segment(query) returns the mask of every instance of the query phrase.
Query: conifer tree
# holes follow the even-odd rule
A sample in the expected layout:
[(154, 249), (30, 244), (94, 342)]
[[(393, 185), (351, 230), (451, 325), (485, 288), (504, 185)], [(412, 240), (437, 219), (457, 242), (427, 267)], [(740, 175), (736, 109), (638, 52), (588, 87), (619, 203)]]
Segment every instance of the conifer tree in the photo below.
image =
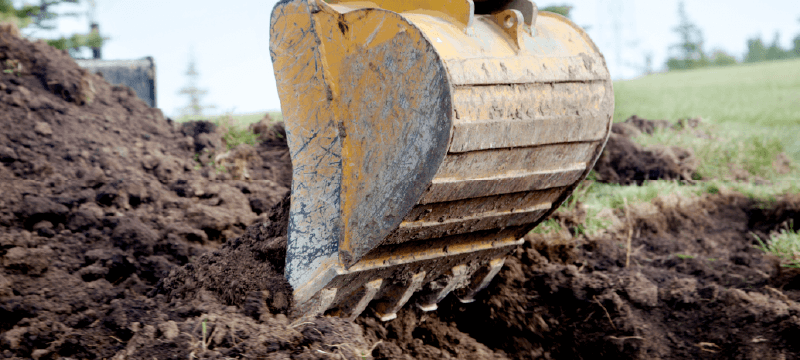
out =
[(682, 0), (679, 4), (678, 11), (680, 22), (678, 26), (672, 30), (679, 35), (680, 42), (670, 48), (677, 50), (678, 55), (668, 59), (667, 65), (670, 70), (681, 69), (688, 69), (707, 66), (711, 63), (703, 51), (703, 36), (701, 31), (698, 26), (691, 22), (686, 11)]
[(198, 84), (199, 73), (196, 68), (196, 64), (194, 56), (190, 55), (189, 65), (186, 74), (188, 81), (187, 85), (180, 89), (179, 94), (186, 95), (190, 101), (181, 111), (181, 116), (202, 117), (205, 109), (212, 109), (216, 106), (204, 105), (201, 103), (202, 99), (207, 94), (207, 90), (198, 88)]

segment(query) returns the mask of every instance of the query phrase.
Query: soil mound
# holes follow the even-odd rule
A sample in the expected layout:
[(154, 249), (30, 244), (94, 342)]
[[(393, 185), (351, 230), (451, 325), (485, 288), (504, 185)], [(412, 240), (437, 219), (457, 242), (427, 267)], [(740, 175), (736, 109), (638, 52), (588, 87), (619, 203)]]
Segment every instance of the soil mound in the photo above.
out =
[(697, 165), (697, 161), (690, 150), (674, 146), (670, 147), (662, 146), (645, 148), (630, 139), (643, 134), (652, 135), (656, 129), (664, 129), (673, 127), (664, 120), (646, 120), (634, 116), (623, 123), (616, 123), (612, 125), (612, 130), (605, 148), (594, 167), (598, 181), (625, 185), (636, 184), (640, 185), (644, 182), (650, 180), (675, 180), (692, 181)]
[(267, 221), (258, 225), (249, 227), (244, 235), (225, 244), (217, 250), (203, 255), (191, 263), (175, 271), (161, 281), (156, 288), (154, 294), (165, 293), (169, 298), (178, 297), (183, 298), (190, 297), (202, 289), (216, 294), (220, 300), (229, 305), (244, 306), (247, 296), (253, 292), (258, 292), (269, 298), (265, 300), (273, 311), (286, 314), (290, 310), (292, 302), (292, 289), (283, 275), (285, 263), (288, 220), (290, 198), (288, 194), (283, 200), (270, 210)]
[[(228, 170), (200, 159), (225, 152), (218, 129), (208, 121), (177, 125), (164, 118), (159, 110), (150, 108), (127, 87), (111, 86), (100, 77), (78, 67), (68, 55), (41, 42), (32, 43), (19, 37), (12, 27), (0, 28), (0, 63), (6, 71), (0, 74), (0, 211), (0, 358), (125, 358), (186, 356), (193, 351), (222, 354), (284, 352), (293, 354), (347, 351), (320, 344), (358, 344), (358, 328), (332, 318), (294, 326), (279, 312), (292, 305), (285, 301), (282, 307), (274, 294), (285, 294), (286, 286), (277, 269), (265, 277), (276, 280), (269, 296), (262, 292), (254, 293), (244, 286), (230, 288), (244, 291), (246, 313), (238, 307), (232, 307), (208, 286), (168, 296), (154, 292), (155, 285), (173, 270), (185, 264), (199, 264), (203, 254), (244, 233), (243, 239), (260, 239), (280, 231), (246, 227), (269, 220), (269, 209), (287, 194), (292, 171), (285, 139), (263, 142), (252, 148), (254, 157), (246, 163), (251, 181), (233, 180)], [(269, 124), (270, 131), (281, 135), (281, 125)], [(204, 320), (206, 340), (201, 344)]]
[[(570, 238), (568, 233), (529, 236), (525, 245), (506, 261), (506, 265), (490, 287), (473, 304), (461, 304), (451, 298), (445, 300), (434, 313), (424, 313), (414, 308), (405, 308), (393, 322), (381, 323), (368, 316), (358, 319), (369, 342), (381, 341), (373, 353), (377, 358), (393, 359), (410, 358), (560, 358), (684, 359), (695, 358), (783, 359), (799, 357), (800, 347), (795, 340), (800, 333), (800, 296), (796, 271), (778, 267), (777, 261), (758, 251), (752, 232), (760, 234), (777, 229), (781, 220), (791, 218), (796, 222), (800, 199), (789, 196), (763, 212), (763, 205), (739, 195), (728, 194), (705, 197), (701, 199), (661, 198), (653, 203), (631, 206), (627, 217), (622, 213), (614, 215), (621, 226), (601, 236)], [(581, 223), (582, 219), (564, 219), (574, 215), (561, 213), (561, 222)], [(627, 236), (631, 236), (630, 260), (625, 245)]]

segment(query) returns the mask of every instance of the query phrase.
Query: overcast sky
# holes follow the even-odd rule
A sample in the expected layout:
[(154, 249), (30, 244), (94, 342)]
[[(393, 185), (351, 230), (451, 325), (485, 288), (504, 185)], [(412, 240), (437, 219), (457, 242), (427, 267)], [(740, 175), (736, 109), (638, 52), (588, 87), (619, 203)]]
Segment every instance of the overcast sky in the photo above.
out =
[[(280, 109), (268, 47), (270, 12), (276, 1), (252, 0), (96, 0), (95, 19), (100, 24), (101, 34), (109, 39), (103, 49), (104, 59), (134, 59), (153, 56), (157, 67), (157, 103), (167, 116), (177, 116), (187, 102), (186, 96), (177, 93), (187, 82), (186, 72), (190, 55), (193, 51), (199, 73), (199, 87), (209, 90), (204, 102), (216, 106), (209, 114), (230, 112), (244, 113)], [(655, 1), (651, 0), (570, 0), (554, 2), (537, 2), (541, 6), (567, 4), (574, 6), (572, 18), (578, 25), (586, 27), (589, 34), (605, 55), (614, 78), (633, 78), (643, 71), (647, 54), (652, 54), (654, 69), (660, 70), (669, 55), (669, 46), (679, 41), (672, 29), (678, 24), (678, 0)], [(746, 39), (760, 35), (768, 45), (776, 32), (780, 32), (780, 42), (784, 48), (789, 48), (793, 38), (800, 33), (800, 0), (764, 0), (759, 2), (735, 0), (685, 0), (686, 10), (691, 20), (702, 29), (707, 50), (722, 49), (741, 59), (746, 50)], [(87, 31), (88, 17), (61, 20), (57, 33), (36, 33), (41, 36)], [(80, 6), (69, 9), (88, 10), (88, 0)]]

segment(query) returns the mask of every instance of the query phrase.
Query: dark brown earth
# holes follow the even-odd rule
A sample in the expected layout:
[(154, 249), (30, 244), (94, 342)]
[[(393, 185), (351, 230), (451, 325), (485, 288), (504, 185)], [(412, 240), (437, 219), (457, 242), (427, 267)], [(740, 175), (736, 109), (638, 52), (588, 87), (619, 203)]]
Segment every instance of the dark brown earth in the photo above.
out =
[[(777, 262), (754, 248), (756, 242), (751, 231), (763, 237), (791, 218), (797, 223), (800, 196), (789, 197), (772, 204), (759, 203), (737, 194), (719, 194), (695, 199), (664, 196), (653, 203), (631, 206), (627, 219), (621, 209), (612, 217), (619, 225), (603, 235), (572, 237), (569, 232), (545, 236), (530, 234), (527, 242), (508, 259), (502, 272), (475, 304), (463, 305), (448, 297), (435, 313), (426, 314), (413, 309), (405, 309), (394, 322), (381, 323), (370, 317), (359, 318), (369, 342), (381, 341), (374, 353), (378, 358), (544, 358), (567, 359), (610, 358), (643, 359), (728, 358), (751, 359), (796, 359), (800, 353), (800, 303), (798, 271), (779, 267)], [(580, 211), (570, 214), (560, 213), (555, 217), (563, 223), (582, 223)], [(630, 260), (626, 267), (626, 239), (631, 235)]]
[[(175, 125), (137, 99), (129, 89), (107, 85), (102, 79), (79, 69), (65, 53), (21, 39), (0, 28), (0, 64), (13, 71), (0, 73), (0, 245), (0, 358), (51, 359), (291, 358), (404, 359), (591, 358), (672, 359), (697, 358), (786, 359), (800, 357), (800, 272), (779, 267), (777, 261), (755, 249), (756, 239), (788, 226), (800, 227), (800, 196), (792, 195), (768, 203), (725, 192), (693, 199), (665, 195), (652, 202), (598, 214), (610, 224), (608, 230), (596, 236), (577, 235), (586, 215), (581, 206), (554, 215), (565, 230), (549, 235), (530, 234), (489, 288), (468, 306), (447, 298), (434, 313), (423, 313), (410, 305), (393, 321), (381, 323), (368, 311), (353, 323), (328, 316), (307, 321), (292, 319), (291, 289), (282, 277), (291, 169), (282, 126), (263, 123), (253, 128), (261, 134), (259, 146), (227, 149), (214, 125), (206, 122)], [(629, 265), (626, 261), (627, 238), (631, 239)]]
[(673, 124), (665, 120), (649, 120), (640, 118), (635, 115), (623, 122), (613, 124), (611, 133), (603, 153), (595, 165), (594, 170), (598, 181), (626, 185), (636, 184), (640, 185), (646, 181), (655, 180), (673, 180), (690, 181), (697, 180), (695, 173), (697, 162), (691, 150), (675, 146), (666, 146), (644, 147), (636, 143), (631, 139), (643, 135), (651, 135), (658, 130), (681, 131), (701, 131), (695, 130), (700, 123), (699, 119), (683, 120)]

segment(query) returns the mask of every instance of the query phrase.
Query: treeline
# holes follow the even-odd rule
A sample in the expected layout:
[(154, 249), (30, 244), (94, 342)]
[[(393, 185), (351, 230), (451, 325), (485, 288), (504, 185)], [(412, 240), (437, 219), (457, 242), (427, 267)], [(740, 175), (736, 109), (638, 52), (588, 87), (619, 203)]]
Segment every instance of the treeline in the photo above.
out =
[[(669, 48), (678, 54), (668, 59), (666, 65), (669, 70), (692, 69), (713, 66), (725, 66), (735, 64), (739, 62), (736, 57), (722, 50), (716, 50), (709, 54), (703, 50), (703, 38), (701, 30), (689, 20), (683, 2), (680, 2), (678, 10), (680, 21), (679, 25), (672, 30), (680, 36), (681, 42)], [(793, 49), (783, 49), (780, 45), (780, 38), (777, 32), (771, 44), (767, 47), (760, 37), (747, 40), (748, 51), (743, 58), (743, 62), (749, 63), (794, 58), (800, 58), (800, 33), (793, 40)]]
[[(39, 5), (29, 5), (27, 1), (19, 7), (15, 7), (13, 0), (0, 0), (0, 23), (12, 23), (21, 29), (29, 28), (33, 30), (52, 30), (56, 29), (56, 21), (62, 17), (80, 17), (83, 13), (77, 12), (57, 13), (54, 9), (63, 4), (71, 4), (76, 7), (80, 4), (79, 0), (39, 0)], [(96, 49), (102, 47), (104, 40), (97, 31), (92, 31), (82, 34), (74, 34), (68, 37), (62, 37), (55, 39), (46, 39), (47, 43), (56, 48), (69, 51), (72, 56), (79, 55), (82, 48), (87, 48)]]

